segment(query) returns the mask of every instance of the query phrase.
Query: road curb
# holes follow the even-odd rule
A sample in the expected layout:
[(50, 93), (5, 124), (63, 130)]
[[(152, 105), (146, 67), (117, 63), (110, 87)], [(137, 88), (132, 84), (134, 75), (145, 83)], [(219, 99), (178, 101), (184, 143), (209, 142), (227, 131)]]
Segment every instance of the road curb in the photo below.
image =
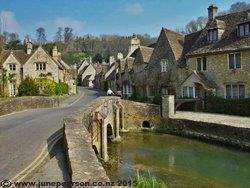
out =
[[(61, 131), (59, 132), (51, 138), (51, 139), (43, 148), (41, 152), (37, 158), (29, 165), (23, 170), (17, 174), (17, 175), (10, 179), (10, 182), (20, 182), (30, 174), (33, 172), (46, 160), (54, 146), (63, 136), (63, 132)], [(9, 187), (11, 188), (15, 186), (13, 185)]]

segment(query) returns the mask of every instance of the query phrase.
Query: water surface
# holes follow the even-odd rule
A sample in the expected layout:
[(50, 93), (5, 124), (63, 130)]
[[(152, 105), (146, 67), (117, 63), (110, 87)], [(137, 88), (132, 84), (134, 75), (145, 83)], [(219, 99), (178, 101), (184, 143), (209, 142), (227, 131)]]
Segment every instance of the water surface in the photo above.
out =
[(151, 175), (164, 182), (170, 187), (234, 187), (232, 188), (241, 187), (250, 188), (250, 153), (243, 152), (205, 143), (194, 140), (166, 134), (144, 133), (127, 133), (122, 135), (123, 141), (120, 143), (113, 143), (109, 144), (108, 149), (110, 160), (108, 164), (104, 165), (111, 180), (115, 181), (123, 179), (135, 179), (137, 170), (146, 177), (150, 173)]

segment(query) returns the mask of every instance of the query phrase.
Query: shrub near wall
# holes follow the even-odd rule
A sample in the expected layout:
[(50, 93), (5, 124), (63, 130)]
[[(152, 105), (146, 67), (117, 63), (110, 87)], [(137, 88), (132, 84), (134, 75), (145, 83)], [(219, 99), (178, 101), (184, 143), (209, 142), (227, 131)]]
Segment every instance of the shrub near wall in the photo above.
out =
[(205, 111), (207, 112), (216, 113), (226, 114), (233, 115), (247, 116), (250, 117), (250, 98), (242, 99), (226, 99), (211, 95), (209, 95), (206, 100), (206, 107)]

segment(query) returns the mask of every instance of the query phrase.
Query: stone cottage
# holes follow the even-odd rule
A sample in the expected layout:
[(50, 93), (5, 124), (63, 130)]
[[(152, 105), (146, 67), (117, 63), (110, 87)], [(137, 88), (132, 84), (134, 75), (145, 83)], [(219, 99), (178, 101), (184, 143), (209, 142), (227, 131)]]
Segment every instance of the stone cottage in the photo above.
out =
[(94, 83), (93, 82), (95, 78), (96, 72), (95, 65), (92, 63), (91, 58), (88, 58), (87, 60), (86, 58), (80, 66), (78, 70), (78, 77), (80, 80), (82, 86), (89, 87), (94, 87)]
[(61, 54), (58, 51), (56, 46), (54, 46), (52, 52), (52, 56), (50, 55), (40, 46), (33, 50), (33, 45), (29, 39), (26, 44), (26, 50), (3, 50), (1, 53), (1, 62), (0, 60), (1, 66), (0, 71), (1, 77), (0, 81), (1, 89), (1, 93), (8, 96), (15, 96), (18, 92), (18, 87), (23, 79), (28, 76), (34, 78), (38, 78), (45, 77), (52, 80), (56, 82), (65, 82), (69, 85), (71, 92), (75, 92), (75, 88), (74, 81), (72, 73), (72, 68), (65, 63), (61, 58)]
[(184, 36), (181, 34), (170, 30), (163, 27), (162, 29), (156, 43), (149, 61), (147, 69), (147, 79), (143, 82), (147, 82), (146, 93), (147, 93), (147, 97), (151, 98), (158, 93), (164, 94), (169, 94), (176, 95), (179, 81), (178, 66), (179, 59), (181, 58), (183, 48), (184, 40)]
[(191, 44), (183, 55), (183, 59), (181, 66), (188, 70), (188, 76), (181, 84), (181, 89), (178, 97), (205, 97), (210, 90), (218, 96), (229, 99), (233, 98), (237, 99), (250, 97), (250, 17), (250, 10), (219, 16), (217, 16), (218, 8), (214, 5), (208, 6), (208, 23), (204, 29), (196, 33), (187, 36), (187, 38), (193, 38), (192, 45)]

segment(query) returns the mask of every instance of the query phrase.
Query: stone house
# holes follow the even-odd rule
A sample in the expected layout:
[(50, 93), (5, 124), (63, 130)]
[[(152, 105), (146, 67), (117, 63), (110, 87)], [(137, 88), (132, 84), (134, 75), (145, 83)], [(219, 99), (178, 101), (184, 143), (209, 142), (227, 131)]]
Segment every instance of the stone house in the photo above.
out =
[(0, 73), (1, 81), (0, 79), (1, 90), (1, 94), (9, 96), (15, 96), (18, 92), (18, 87), (23, 79), (28, 76), (34, 78), (43, 78), (45, 77), (54, 81), (57, 83), (62, 82), (66, 82), (69, 86), (71, 92), (75, 92), (74, 77), (72, 73), (72, 68), (65, 63), (61, 58), (61, 54), (58, 51), (56, 46), (54, 46), (52, 52), (52, 56), (50, 55), (40, 46), (34, 50), (31, 41), (27, 41), (26, 46), (26, 50), (3, 50), (1, 53), (1, 58), (0, 65), (1, 63)]
[(184, 40), (184, 36), (181, 34), (170, 30), (163, 27), (162, 29), (156, 43), (151, 56), (148, 63), (147, 70), (147, 80), (144, 80), (147, 82), (146, 93), (147, 97), (151, 98), (158, 93), (164, 94), (170, 94), (175, 95), (178, 91), (179, 76), (178, 71), (178, 63), (181, 58), (183, 48)]
[(92, 64), (91, 59), (88, 59), (84, 60), (82, 64), (80, 66), (78, 70), (78, 77), (80, 80), (82, 86), (89, 87), (94, 87), (94, 83), (93, 82), (95, 78), (96, 72), (95, 66), (96, 65)]
[(139, 46), (130, 56), (134, 58), (133, 62), (131, 70), (132, 69), (133, 76), (130, 76), (134, 78), (129, 82), (133, 85), (134, 94), (135, 92), (137, 96), (146, 97), (146, 94), (147, 82), (144, 81), (147, 80), (146, 68), (148, 64), (148, 62), (152, 54), (153, 50), (153, 48), (144, 46)]
[(95, 64), (94, 68), (96, 69), (96, 73), (95, 78), (93, 82), (94, 82), (94, 87), (98, 89), (104, 90), (108, 90), (107, 89), (108, 86), (106, 81), (105, 80), (105, 75), (108, 70), (109, 66), (109, 65), (105, 63), (106, 64), (100, 63), (95, 63)]
[(187, 37), (194, 39), (191, 46), (183, 55), (184, 62), (182, 60), (181, 67), (188, 70), (188, 76), (181, 84), (181, 89), (178, 97), (199, 97), (204, 98), (210, 90), (218, 96), (225, 98), (245, 98), (250, 97), (250, 17), (250, 10), (219, 16), (217, 14), (218, 9), (215, 5), (211, 5), (208, 9), (208, 21), (206, 27), (202, 30)]

